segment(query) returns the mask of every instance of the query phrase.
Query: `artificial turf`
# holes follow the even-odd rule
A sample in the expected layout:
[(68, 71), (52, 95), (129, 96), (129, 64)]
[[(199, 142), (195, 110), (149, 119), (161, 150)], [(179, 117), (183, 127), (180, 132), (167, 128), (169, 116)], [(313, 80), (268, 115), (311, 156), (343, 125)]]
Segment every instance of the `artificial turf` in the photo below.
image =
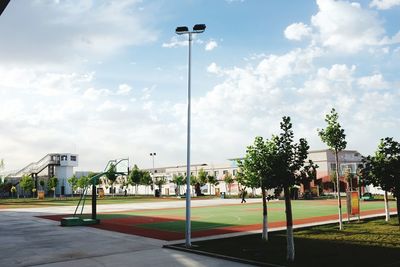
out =
[[(202, 207), (195, 207), (191, 209), (192, 222), (191, 225), (192, 231), (200, 231), (218, 228), (237, 226), (253, 225), (262, 223), (262, 203), (248, 204), (226, 205)], [(183, 232), (185, 228), (185, 208), (172, 208), (170, 209), (142, 210), (128, 211), (100, 214), (98, 218), (103, 219), (123, 218), (132, 216), (136, 216), (152, 218), (163, 218), (163, 220), (154, 220), (136, 224), (137, 227), (176, 232)], [(337, 212), (337, 207), (334, 200), (309, 201), (303, 201), (292, 201), (293, 216), (294, 220), (304, 220), (315, 217), (336, 216)], [(283, 201), (277, 201), (268, 203), (268, 221), (271, 223), (285, 221), (285, 207)], [(361, 211), (384, 210), (383, 202), (377, 201), (373, 202), (361, 202)], [(346, 208), (343, 206), (343, 214), (346, 214)], [(164, 220), (170, 218), (170, 220)]]

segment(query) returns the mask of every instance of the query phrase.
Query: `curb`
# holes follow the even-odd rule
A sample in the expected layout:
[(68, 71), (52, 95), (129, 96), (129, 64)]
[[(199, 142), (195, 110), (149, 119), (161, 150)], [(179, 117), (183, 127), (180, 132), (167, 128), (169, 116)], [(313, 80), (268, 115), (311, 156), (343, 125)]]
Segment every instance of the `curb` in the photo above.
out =
[(250, 260), (243, 259), (224, 255), (208, 252), (196, 250), (180, 246), (181, 245), (177, 244), (175, 245), (163, 245), (163, 248), (171, 249), (180, 251), (187, 252), (199, 255), (217, 258), (235, 262), (247, 264), (256, 266), (277, 267), (286, 267), (288, 266), (273, 264), (267, 263)]

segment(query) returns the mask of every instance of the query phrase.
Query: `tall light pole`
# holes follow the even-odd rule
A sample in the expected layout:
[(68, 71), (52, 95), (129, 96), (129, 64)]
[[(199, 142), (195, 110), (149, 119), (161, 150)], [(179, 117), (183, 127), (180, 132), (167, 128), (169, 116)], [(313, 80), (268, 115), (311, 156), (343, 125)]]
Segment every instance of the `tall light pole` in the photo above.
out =
[(188, 34), (188, 44), (189, 48), (188, 65), (188, 85), (187, 116), (187, 160), (186, 183), (186, 216), (185, 239), (185, 247), (191, 247), (191, 225), (190, 202), (191, 198), (190, 181), (190, 175), (191, 177), (190, 168), (190, 144), (191, 106), (191, 51), (192, 35), (204, 32), (206, 28), (206, 24), (197, 24), (193, 26), (193, 30), (190, 32), (187, 26), (181, 26), (176, 28), (176, 34), (180, 35), (184, 34)]

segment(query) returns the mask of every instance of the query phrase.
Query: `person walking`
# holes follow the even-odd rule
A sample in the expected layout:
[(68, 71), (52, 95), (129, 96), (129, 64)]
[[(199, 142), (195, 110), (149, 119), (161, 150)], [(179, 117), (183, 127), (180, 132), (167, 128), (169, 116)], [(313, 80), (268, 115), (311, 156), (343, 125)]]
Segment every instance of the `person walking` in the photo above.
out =
[(243, 188), (242, 193), (242, 198), (241, 203), (246, 203), (246, 202), (245, 198), (247, 193), (246, 188), (247, 187)]

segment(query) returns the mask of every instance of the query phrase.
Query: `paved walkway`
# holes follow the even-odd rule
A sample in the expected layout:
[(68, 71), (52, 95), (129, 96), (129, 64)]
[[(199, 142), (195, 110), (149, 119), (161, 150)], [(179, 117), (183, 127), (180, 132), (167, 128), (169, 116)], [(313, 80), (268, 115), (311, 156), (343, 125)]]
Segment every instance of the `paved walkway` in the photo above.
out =
[[(207, 266), (249, 266), (243, 264), (187, 253), (161, 248), (166, 242), (149, 238), (106, 231), (89, 227), (60, 227), (58, 222), (37, 218), (33, 216), (48, 214), (73, 213), (74, 207), (53, 207), (13, 209), (0, 210), (0, 248), (1, 266), (69, 266), (78, 266), (82, 267), (91, 266), (111, 266), (115, 267), (124, 266), (194, 266), (198, 267)], [(149, 209), (171, 207), (181, 207), (185, 205), (185, 201), (175, 201), (171, 202), (147, 203), (109, 205), (98, 205), (98, 212), (137, 209)], [(217, 205), (238, 203), (237, 199), (230, 199), (220, 200), (209, 200), (193, 201), (191, 206)]]

